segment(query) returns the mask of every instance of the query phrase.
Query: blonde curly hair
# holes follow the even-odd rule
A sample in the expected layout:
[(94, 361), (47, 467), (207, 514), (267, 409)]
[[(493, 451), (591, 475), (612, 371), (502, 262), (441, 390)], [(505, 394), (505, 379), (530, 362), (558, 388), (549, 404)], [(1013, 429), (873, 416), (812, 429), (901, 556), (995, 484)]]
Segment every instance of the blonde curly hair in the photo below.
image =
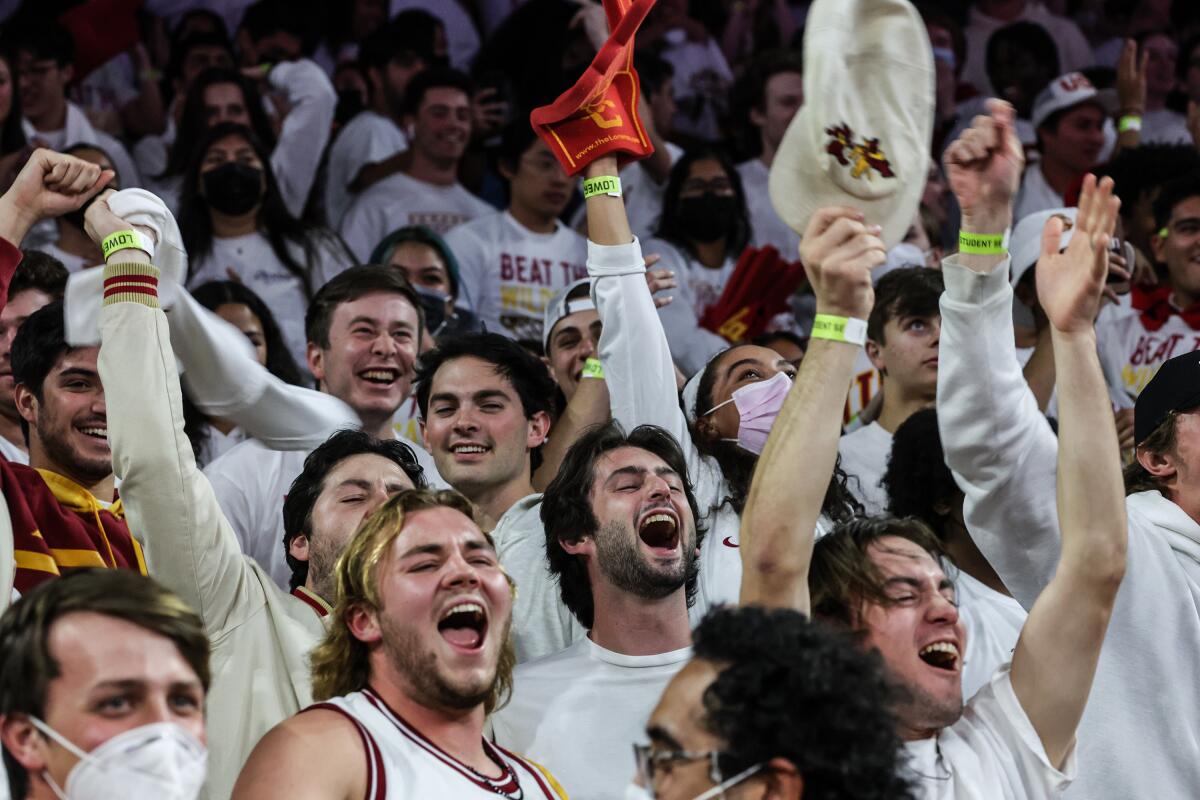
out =
[[(346, 622), (348, 613), (362, 606), (377, 611), (381, 608), (378, 580), (378, 568), (392, 544), (401, 534), (408, 514), (421, 510), (445, 507), (461, 512), (483, 529), (482, 518), (475, 506), (459, 492), (445, 490), (416, 489), (398, 493), (364, 520), (336, 564), (336, 598), (331, 616), (333, 620), (323, 640), (310, 655), (313, 698), (318, 701), (360, 690), (368, 685), (370, 674), (369, 650), (367, 645), (352, 635)], [(515, 653), (510, 636), (503, 645), (492, 690), (484, 705), (489, 714), (504, 704), (511, 692)], [(515, 588), (510, 577), (509, 583), (515, 597)]]

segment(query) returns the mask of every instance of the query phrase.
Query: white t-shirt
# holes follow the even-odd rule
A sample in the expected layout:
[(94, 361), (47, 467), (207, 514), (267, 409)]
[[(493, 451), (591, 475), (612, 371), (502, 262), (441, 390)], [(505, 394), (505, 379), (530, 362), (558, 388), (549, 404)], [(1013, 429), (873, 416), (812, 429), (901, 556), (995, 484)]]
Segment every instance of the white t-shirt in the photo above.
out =
[[(292, 572), (286, 562), (283, 544), (284, 529), (282, 513), (283, 503), (293, 481), (302, 471), (307, 451), (273, 451), (256, 439), (247, 439), (204, 467), (204, 473), (211, 484), (218, 503), (238, 538), (244, 553), (256, 561), (284, 591), (288, 591)], [(418, 446), (409, 443), (422, 467), (427, 483), (437, 488), (448, 488), (437, 471), (431, 456)]]
[(629, 656), (610, 651), (585, 638), (560, 653), (519, 666), (514, 673), (514, 690), (510, 703), (491, 717), (496, 742), (550, 768), (573, 800), (620, 800), (636, 771), (632, 745), (645, 740), (645, 724), (668, 683), (691, 657), (691, 647), (650, 656)]
[[(28, 453), (16, 444), (4, 437), (0, 435), (0, 456), (10, 462), (28, 465), (29, 461), (29, 457)], [(1, 780), (0, 783), (5, 783)]]
[(535, 233), (526, 228), (506, 210), (487, 214), (457, 226), (444, 238), (457, 260), (461, 279), (458, 304), (476, 314), (491, 332), (502, 333), (516, 340), (542, 341), (544, 309), (558, 292), (577, 280), (588, 277), (586, 239), (556, 220), (553, 234)]
[[(212, 250), (207, 256), (192, 259), (188, 288), (193, 289), (206, 282), (216, 280), (231, 280), (227, 270), (234, 270), (246, 286), (257, 294), (272, 311), (288, 349), (298, 365), (306, 363), (306, 337), (304, 329), (304, 318), (308, 303), (302, 282), (276, 255), (266, 235), (256, 232), (244, 236), (213, 239)], [(315, 260), (307, 265), (313, 293), (334, 276), (353, 264), (353, 258), (332, 240), (322, 239), (314, 248)], [(289, 251), (294, 261), (304, 267), (306, 263), (303, 247), (296, 243), (288, 243)]]
[[(653, 236), (657, 229), (661, 217), (666, 181), (657, 184), (639, 161), (628, 164), (619, 172), (627, 215), (632, 232), (640, 239), (647, 239)], [(668, 141), (666, 145), (672, 167), (684, 153), (683, 149)]]
[(1014, 222), (1018, 221), (1028, 215), (1041, 211), (1064, 207), (1064, 198), (1049, 185), (1039, 163), (1029, 164), (1025, 170), (1015, 203)]
[(329, 151), (324, 198), (326, 217), (330, 225), (337, 227), (355, 195), (348, 188), (364, 166), (382, 161), (397, 153), (408, 149), (407, 137), (392, 119), (371, 110), (364, 110), (359, 113), (339, 131)]
[(1100, 321), (1096, 326), (1097, 342), (1102, 368), (1112, 391), (1134, 400), (1154, 376), (1163, 363), (1171, 358), (1200, 348), (1200, 329), (1191, 328), (1181, 315), (1174, 314), (1156, 331), (1147, 331), (1139, 314), (1125, 314)]
[(364, 749), (364, 758), (360, 761), (367, 774), (366, 799), (371, 800), (398, 800), (410, 798), (508, 798), (512, 800), (565, 800), (541, 767), (500, 748), (493, 748), (483, 741), (490, 755), (505, 768), (502, 780), (491, 781), (438, 746), (390, 708), (384, 700), (370, 688), (315, 704), (309, 708), (336, 711), (349, 718), (355, 725)]
[(874, 421), (842, 436), (839, 442), (839, 453), (841, 457), (841, 467), (849, 477), (848, 488), (863, 505), (866, 515), (877, 515), (886, 512), (889, 498), (886, 490), (880, 483), (886, 471), (892, 445), (893, 435), (880, 426), (878, 422)]
[(968, 700), (990, 681), (1000, 667), (1010, 662), (1022, 628), (1028, 615), (1025, 609), (1012, 597), (997, 592), (960, 569), (953, 574), (956, 590), (956, 597), (967, 634), (962, 673), (963, 699)]
[(549, 571), (546, 535), (540, 515), (542, 494), (532, 494), (518, 501), (504, 513), (491, 533), (495, 542), (500, 563), (517, 585), (517, 595), (513, 611), (513, 635), (518, 665), (559, 652), (587, 634), (562, 601), (558, 582)]
[(244, 430), (239, 427), (234, 427), (226, 434), (210, 424), (205, 424), (204, 427), (207, 434), (201, 445), (200, 452), (197, 458), (197, 464), (201, 469), (248, 438)]
[(922, 791), (917, 796), (923, 800), (1048, 800), (1059, 797), (1076, 773), (1074, 745), (1066, 757), (1062, 771), (1051, 765), (1038, 735), (1013, 691), (1009, 669), (1005, 667), (969, 701), (959, 722), (939, 732), (937, 737), (906, 743), (905, 749), (909, 757), (908, 769), (917, 777)]
[(756, 247), (771, 246), (777, 249), (783, 259), (790, 262), (798, 260), (800, 236), (780, 218), (771, 201), (768, 188), (769, 169), (760, 159), (756, 158), (738, 165), (737, 170), (741, 177), (753, 232), (752, 241)]
[(48, 243), (37, 249), (53, 257), (62, 263), (65, 268), (71, 273), (79, 272), (89, 266), (96, 266), (88, 263), (86, 258), (73, 254), (59, 248), (56, 243)]
[(104, 131), (96, 129), (87, 118), (85, 112), (76, 104), (68, 101), (64, 128), (53, 131), (38, 131), (28, 119), (22, 119), (22, 125), (27, 141), (32, 142), (35, 138), (43, 140), (52, 149), (61, 151), (65, 147), (81, 143), (89, 144), (99, 148), (109, 155), (118, 174), (122, 188), (135, 188), (141, 186), (141, 178), (132, 158), (119, 140)]
[(641, 245), (643, 254), (660, 254), (661, 260), (656, 266), (674, 271), (678, 286), (662, 294), (674, 296), (674, 301), (659, 311), (673, 358), (685, 375), (692, 375), (704, 367), (709, 358), (729, 347), (729, 343), (719, 335), (699, 326), (699, 321), (707, 309), (719, 300), (727, 282), (736, 267), (736, 256), (729, 255), (719, 269), (710, 269), (674, 245), (662, 239), (654, 238)]
[(446, 186), (432, 184), (412, 178), (403, 173), (396, 173), (376, 183), (364, 191), (350, 204), (341, 221), (340, 232), (356, 258), (365, 261), (379, 242), (386, 236), (399, 228), (411, 225), (425, 225), (441, 235), (457, 225), (495, 211), (492, 206), (475, 196), (459, 183)]
[(1176, 111), (1164, 108), (1152, 111), (1144, 112), (1140, 140), (1141, 144), (1183, 144), (1193, 146), (1193, 140), (1190, 132), (1187, 127), (1186, 116)]

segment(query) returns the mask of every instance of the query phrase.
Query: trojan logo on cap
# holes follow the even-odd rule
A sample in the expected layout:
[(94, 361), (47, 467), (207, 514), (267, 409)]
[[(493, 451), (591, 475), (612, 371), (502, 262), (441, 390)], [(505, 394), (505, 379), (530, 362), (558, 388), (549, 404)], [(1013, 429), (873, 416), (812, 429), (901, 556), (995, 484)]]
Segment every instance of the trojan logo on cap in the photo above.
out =
[(832, 137), (826, 147), (826, 152), (833, 155), (842, 166), (852, 166), (851, 177), (858, 179), (864, 176), (869, 180), (873, 178), (872, 172), (878, 172), (881, 177), (892, 178), (894, 174), (885, 155), (879, 148), (879, 141), (876, 137), (867, 139), (862, 143), (855, 143), (853, 130), (844, 123), (842, 125), (826, 128), (825, 133)]
[(863, 212), (868, 222), (882, 226), (881, 237), (888, 249), (900, 243), (915, 219), (928, 174), (935, 103), (933, 53), (922, 18), (907, 0), (814, 0), (807, 16), (804, 38), (804, 104), (791, 121), (770, 170), (769, 188), (771, 200), (781, 219), (802, 235), (816, 209), (833, 205), (856, 207)]
[(611, 34), (585, 72), (572, 88), (562, 94), (551, 104), (534, 110), (529, 117), (533, 129), (546, 143), (569, 175), (576, 175), (599, 156), (617, 153), (621, 162), (650, 155), (654, 151), (637, 115), (639, 84), (633, 65), (634, 35), (655, 0), (603, 0)]

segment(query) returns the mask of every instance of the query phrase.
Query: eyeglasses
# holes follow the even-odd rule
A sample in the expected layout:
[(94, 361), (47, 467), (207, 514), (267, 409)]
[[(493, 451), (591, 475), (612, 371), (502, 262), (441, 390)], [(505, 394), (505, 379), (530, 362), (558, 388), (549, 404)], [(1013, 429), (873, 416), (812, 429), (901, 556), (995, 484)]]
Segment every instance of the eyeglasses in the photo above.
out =
[(763, 764), (756, 764), (740, 772), (728, 779), (724, 778), (718, 762), (723, 753), (719, 751), (695, 752), (680, 750), (654, 750), (651, 744), (633, 744), (639, 780), (647, 787), (652, 797), (657, 770), (663, 765), (678, 762), (691, 762), (707, 759), (709, 763), (708, 776), (714, 787), (698, 796), (695, 800), (707, 800), (720, 794), (725, 790), (741, 782), (762, 769)]
[(646, 786), (653, 787), (657, 771), (660, 767), (678, 762), (692, 762), (704, 759), (709, 760), (709, 777), (715, 783), (722, 783), (722, 776), (718, 763), (720, 751), (695, 752), (680, 750), (654, 750), (651, 744), (633, 744), (636, 763), (639, 775)]

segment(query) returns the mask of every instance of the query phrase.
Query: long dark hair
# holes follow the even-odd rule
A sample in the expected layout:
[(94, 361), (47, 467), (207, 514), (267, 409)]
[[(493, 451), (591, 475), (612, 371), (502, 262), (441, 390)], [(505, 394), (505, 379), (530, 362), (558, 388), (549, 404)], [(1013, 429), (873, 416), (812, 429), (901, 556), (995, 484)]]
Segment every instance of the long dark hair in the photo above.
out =
[[(202, 142), (209, 127), (206, 115), (204, 97), (206, 89), (217, 84), (229, 83), (240, 87), (250, 120), (250, 126), (258, 140), (263, 143), (268, 154), (276, 145), (274, 130), (264, 108), (263, 99), (254, 83), (235, 70), (213, 67), (199, 74), (193, 81), (184, 100), (184, 106), (175, 141), (170, 150), (166, 167), (160, 179), (184, 174), (194, 159), (196, 148), (203, 146)], [(265, 169), (268, 162), (267, 157), (262, 157)]]
[[(291, 385), (305, 385), (306, 381), (284, 342), (278, 325), (270, 309), (255, 292), (244, 285), (233, 281), (210, 281), (196, 288), (190, 293), (204, 307), (215, 313), (219, 307), (229, 304), (245, 305), (258, 319), (262, 327), (266, 348), (266, 368), (274, 376)], [(185, 430), (197, 459), (210, 434), (207, 425), (207, 418), (190, 400), (185, 393), (183, 399)]]
[[(692, 424), (692, 438), (699, 452), (716, 460), (730, 489), (730, 493), (704, 512), (712, 513), (727, 503), (739, 516), (744, 510), (759, 456), (744, 450), (734, 443), (708, 439)], [(847, 486), (848, 476), (842, 469), (840, 454), (835, 461), (834, 469), (822, 505), (822, 513), (835, 523), (845, 522), (864, 513), (863, 507)], [(699, 415), (714, 406), (713, 391), (719, 367), (729, 349), (709, 361), (700, 379), (695, 408), (684, 411), (690, 417)]]
[(0, 57), (8, 68), (12, 87), (11, 93), (12, 97), (10, 110), (8, 115), (0, 126), (0, 154), (8, 154), (24, 148), (27, 142), (22, 125), (23, 114), (20, 103), (20, 95), (17, 83), (17, 76), (13, 65), (14, 61), (8, 53), (0, 53)]
[(738, 256), (750, 241), (751, 227), (744, 189), (738, 172), (730, 159), (722, 150), (712, 147), (702, 147), (687, 151), (672, 167), (663, 196), (663, 206), (658, 229), (655, 235), (686, 251), (692, 258), (696, 257), (696, 248), (686, 234), (680, 201), (680, 196), (683, 184), (688, 178), (692, 165), (698, 161), (712, 159), (720, 164), (733, 189), (737, 207), (734, 213), (734, 221), (726, 241), (726, 255)]
[[(275, 255), (288, 270), (300, 280), (306, 297), (311, 298), (313, 290), (307, 266), (314, 262), (318, 241), (323, 238), (333, 244), (338, 242), (331, 232), (306, 226), (288, 212), (269, 162), (269, 154), (263, 144), (248, 127), (231, 123), (222, 123), (206, 131), (198, 143), (184, 177), (178, 221), (185, 248), (193, 263), (210, 254), (214, 237), (211, 212), (206, 199), (200, 195), (202, 163), (208, 150), (218, 141), (230, 136), (239, 136), (252, 147), (261, 163), (266, 187), (257, 218), (257, 228), (268, 240)], [(298, 263), (286, 247), (289, 242), (303, 246), (306, 264)], [(347, 264), (354, 263), (347, 253)]]

